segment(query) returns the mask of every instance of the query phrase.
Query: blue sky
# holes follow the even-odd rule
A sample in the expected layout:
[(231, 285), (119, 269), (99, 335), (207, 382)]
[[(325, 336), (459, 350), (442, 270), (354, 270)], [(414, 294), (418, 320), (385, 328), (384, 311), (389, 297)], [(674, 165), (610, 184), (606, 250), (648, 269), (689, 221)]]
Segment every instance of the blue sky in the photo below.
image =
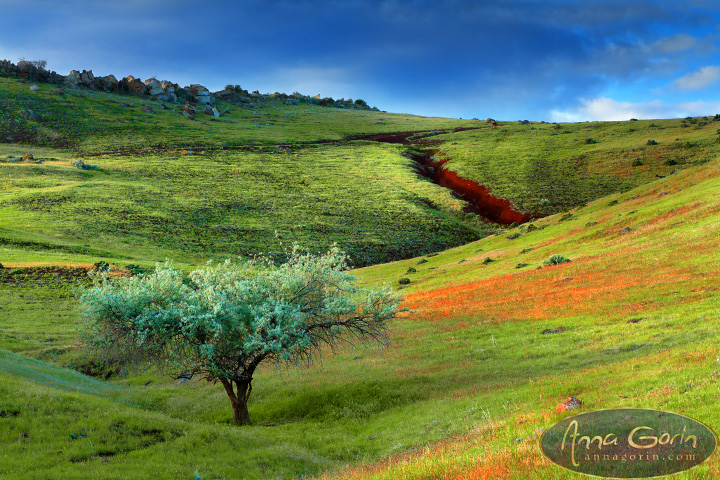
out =
[(446, 117), (573, 121), (679, 117), (720, 113), (720, 2), (703, 0), (662, 1), (626, 0), (477, 0), (319, 0), (155, 1), (0, 0), (0, 59), (47, 59), (49, 68), (65, 75), (72, 69), (92, 69), (95, 74), (167, 79), (183, 85), (197, 82), (217, 91), (229, 83), (262, 92), (295, 92), (339, 98), (361, 98), (383, 110)]

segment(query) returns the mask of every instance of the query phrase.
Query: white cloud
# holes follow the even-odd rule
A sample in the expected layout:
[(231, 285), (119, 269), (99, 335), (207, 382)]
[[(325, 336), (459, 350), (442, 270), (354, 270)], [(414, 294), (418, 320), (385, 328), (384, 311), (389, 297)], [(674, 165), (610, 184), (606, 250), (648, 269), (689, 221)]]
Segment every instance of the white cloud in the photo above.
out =
[(679, 78), (673, 82), (672, 86), (676, 89), (681, 91), (700, 90), (713, 84), (720, 80), (720, 67), (716, 66), (705, 66), (697, 71)]
[(592, 99), (582, 99), (579, 105), (574, 109), (565, 111), (553, 110), (550, 115), (551, 121), (558, 122), (603, 121), (615, 121), (628, 120), (632, 118), (646, 119), (682, 118), (688, 116), (714, 115), (720, 111), (720, 102), (706, 102), (702, 101), (666, 104), (659, 100), (655, 100), (648, 102), (624, 102), (605, 97), (599, 97)]

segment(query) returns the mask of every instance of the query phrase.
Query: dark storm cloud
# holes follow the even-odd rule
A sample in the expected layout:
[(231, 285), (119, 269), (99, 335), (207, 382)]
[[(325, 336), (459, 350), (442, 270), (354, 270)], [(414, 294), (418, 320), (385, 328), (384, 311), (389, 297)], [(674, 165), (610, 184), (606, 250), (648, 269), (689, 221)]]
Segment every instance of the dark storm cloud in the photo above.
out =
[[(609, 85), (651, 89), (719, 63), (716, 59), (718, 7), (705, 1), (521, 0), (494, 1), (426, 0), (263, 0), (190, 2), (186, 1), (66, 2), (0, 0), (0, 56), (46, 57), (51, 67), (63, 73), (72, 68), (93, 68), (102, 74), (158, 76), (183, 83), (200, 82), (217, 89), (230, 82), (263, 91), (309, 89), (304, 93), (363, 98), (386, 109), (452, 116), (472, 116), (473, 112), (491, 110), (525, 118), (577, 104), (581, 99), (599, 96)], [(32, 23), (32, 35), (11, 34), (14, 25)]]

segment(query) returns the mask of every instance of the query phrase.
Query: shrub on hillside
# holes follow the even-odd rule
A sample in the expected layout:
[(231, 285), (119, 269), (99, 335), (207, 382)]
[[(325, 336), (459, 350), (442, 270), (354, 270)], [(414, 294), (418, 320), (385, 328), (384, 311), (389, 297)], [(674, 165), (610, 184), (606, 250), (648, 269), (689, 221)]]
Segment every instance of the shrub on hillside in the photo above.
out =
[(654, 140), (653, 141), (652, 139), (647, 141), (647, 145), (658, 145), (658, 142)]
[(543, 263), (544, 266), (551, 266), (558, 265), (571, 262), (571, 260), (567, 258), (560, 254), (556, 254), (549, 257), (547, 261), (546, 259)]

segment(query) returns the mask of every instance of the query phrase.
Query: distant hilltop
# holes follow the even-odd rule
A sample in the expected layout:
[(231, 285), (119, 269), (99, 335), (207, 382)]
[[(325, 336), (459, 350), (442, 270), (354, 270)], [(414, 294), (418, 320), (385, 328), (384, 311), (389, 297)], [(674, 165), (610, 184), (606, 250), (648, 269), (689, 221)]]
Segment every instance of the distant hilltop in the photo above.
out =
[(170, 103), (184, 102), (210, 105), (215, 103), (216, 99), (225, 100), (238, 104), (251, 104), (262, 97), (284, 99), (286, 104), (310, 103), (318, 105), (347, 109), (379, 110), (375, 107), (371, 108), (364, 100), (341, 99), (337, 100), (330, 97), (308, 96), (296, 92), (292, 94), (276, 93), (263, 95), (257, 91), (250, 93), (237, 85), (227, 85), (224, 90), (212, 93), (205, 87), (198, 84), (182, 87), (168, 80), (159, 80), (153, 77), (144, 81), (131, 75), (118, 80), (114, 75), (95, 76), (91, 70), (72, 70), (68, 75), (64, 76), (45, 68), (46, 62), (21, 60), (16, 65), (8, 60), (0, 60), (0, 77), (13, 77), (21, 81), (54, 84), (66, 89), (82, 89), (139, 96)]

